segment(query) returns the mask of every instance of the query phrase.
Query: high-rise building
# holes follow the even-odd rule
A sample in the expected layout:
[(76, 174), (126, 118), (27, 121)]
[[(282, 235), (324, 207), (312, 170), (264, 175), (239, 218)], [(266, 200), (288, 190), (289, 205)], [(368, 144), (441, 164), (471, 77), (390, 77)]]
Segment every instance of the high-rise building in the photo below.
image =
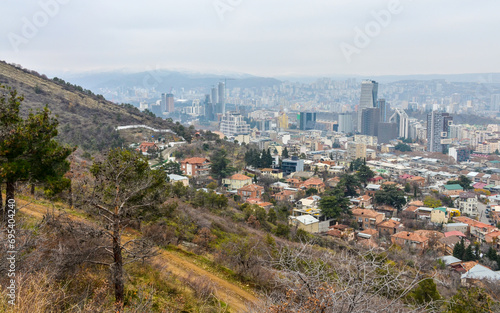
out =
[(395, 123), (379, 123), (378, 126), (378, 142), (381, 143), (388, 143), (392, 140), (398, 138), (398, 125)]
[(452, 123), (453, 119), (448, 113), (433, 111), (427, 115), (427, 150), (430, 152), (439, 152), (443, 153), (447, 148), (449, 144), (449, 127)]
[(223, 82), (219, 82), (218, 87), (218, 100), (217, 105), (218, 103), (218, 113), (225, 114), (225, 83)]
[(166, 112), (174, 112), (174, 95), (172, 94), (166, 94)]
[(492, 94), (491, 97), (490, 110), (496, 112), (500, 111), (500, 94)]
[(372, 108), (377, 107), (378, 87), (378, 82), (370, 80), (366, 80), (361, 83), (361, 89), (360, 100), (358, 108), (357, 129), (359, 133), (361, 130), (362, 119), (361, 121), (362, 110), (365, 108)]
[(378, 134), (378, 126), (380, 119), (380, 109), (378, 108), (373, 107), (371, 108), (366, 108), (362, 109), (361, 128), (360, 133), (363, 135), (373, 136), (377, 136)]
[(205, 104), (205, 110), (204, 112), (206, 120), (211, 121), (215, 120), (214, 119), (214, 108), (210, 98), (210, 95), (208, 94), (206, 95), (205, 96), (205, 101), (204, 106)]
[(351, 113), (341, 113), (339, 114), (338, 123), (338, 132), (343, 133), (351, 133), (354, 131), (353, 122), (353, 114)]
[(384, 100), (386, 99), (378, 99), (377, 102), (377, 108), (381, 109), (380, 110), (380, 122), (384, 122), (384, 123), (388, 121), (390, 112), (390, 104), (389, 104)]
[(167, 104), (166, 93), (162, 93), (161, 95), (161, 99), (160, 106), (161, 112), (167, 112)]
[(314, 112), (301, 112), (300, 115), (299, 120), (300, 130), (310, 130), (315, 129), (316, 119), (316, 113)]
[(398, 136), (401, 138), (409, 138), (409, 117), (406, 112), (402, 109), (396, 108), (394, 114), (389, 118), (389, 122), (394, 123), (396, 123), (398, 127)]
[(215, 106), (218, 101), (218, 97), (217, 88), (215, 87), (214, 86), (211, 90), (211, 103)]
[(228, 112), (223, 115), (220, 124), (220, 130), (224, 135), (228, 136), (233, 136), (243, 134), (248, 134), (250, 131), (250, 126), (246, 122), (241, 114), (233, 112)]

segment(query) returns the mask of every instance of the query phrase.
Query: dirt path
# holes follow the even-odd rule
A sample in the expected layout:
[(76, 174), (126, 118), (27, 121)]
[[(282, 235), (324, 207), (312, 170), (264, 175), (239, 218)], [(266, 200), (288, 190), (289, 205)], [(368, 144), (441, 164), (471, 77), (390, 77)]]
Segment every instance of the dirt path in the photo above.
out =
[(222, 301), (229, 305), (231, 312), (244, 312), (252, 305), (250, 304), (259, 302), (258, 298), (234, 284), (220, 278), (194, 264), (189, 261), (182, 258), (171, 252), (163, 250), (160, 255), (153, 260), (153, 264), (163, 267), (179, 278), (192, 280), (200, 278), (204, 278), (208, 279), (216, 291), (215, 296)]
[[(231, 312), (244, 312), (254, 303), (258, 303), (259, 299), (249, 292), (230, 282), (218, 277), (186, 259), (180, 257), (172, 252), (161, 250), (160, 254), (152, 259), (152, 263), (165, 270), (184, 280), (208, 279), (216, 291), (215, 296), (229, 306)], [(41, 220), (47, 212), (48, 207), (44, 205), (30, 203), (21, 199), (17, 200), (17, 207), (25, 214), (34, 217)], [(89, 223), (86, 219), (73, 215), (68, 215), (74, 220)], [(129, 240), (129, 236), (124, 235), (122, 240)], [(49, 212), (52, 210), (49, 207)]]

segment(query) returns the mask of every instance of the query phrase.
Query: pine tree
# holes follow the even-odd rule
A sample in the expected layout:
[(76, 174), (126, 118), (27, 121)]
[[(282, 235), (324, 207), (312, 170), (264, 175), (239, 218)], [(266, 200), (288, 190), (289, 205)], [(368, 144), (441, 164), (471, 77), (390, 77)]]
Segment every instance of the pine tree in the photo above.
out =
[(468, 262), (466, 261), (472, 261), (476, 258), (475, 257), (474, 253), (472, 249), (472, 245), (470, 245), (465, 249), (462, 259), (462, 261)]
[(465, 249), (464, 245), (464, 241), (462, 237), (462, 240), (455, 245), (453, 251), (453, 256), (460, 259), (463, 257)]
[(285, 158), (289, 158), (289, 153), (287, 147), (285, 147), (282, 152), (282, 158), (287, 159)]

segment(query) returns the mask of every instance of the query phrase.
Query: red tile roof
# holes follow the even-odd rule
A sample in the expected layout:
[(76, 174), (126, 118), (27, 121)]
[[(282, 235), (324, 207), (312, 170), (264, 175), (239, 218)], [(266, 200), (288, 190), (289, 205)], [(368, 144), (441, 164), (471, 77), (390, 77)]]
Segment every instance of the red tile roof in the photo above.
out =
[(230, 177), (231, 180), (248, 180), (250, 179), (251, 181), (251, 177), (241, 174), (235, 174)]
[(209, 162), (209, 160), (205, 158), (197, 157), (194, 157), (186, 159), (182, 161), (181, 162), (181, 163), (198, 164), (202, 164), (206, 162)]

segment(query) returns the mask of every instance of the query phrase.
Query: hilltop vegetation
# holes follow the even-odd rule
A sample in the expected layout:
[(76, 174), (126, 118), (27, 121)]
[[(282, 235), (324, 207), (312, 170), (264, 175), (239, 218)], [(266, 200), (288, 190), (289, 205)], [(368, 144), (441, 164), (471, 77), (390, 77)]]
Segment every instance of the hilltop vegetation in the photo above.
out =
[(60, 124), (58, 140), (66, 144), (76, 145), (85, 150), (100, 151), (110, 148), (122, 146), (124, 140), (114, 128), (121, 125), (144, 124), (157, 128), (171, 129), (179, 126), (171, 122), (142, 113), (131, 105), (118, 105), (106, 100), (102, 97), (80, 87), (56, 78), (52, 80), (43, 75), (2, 62), (0, 62), (0, 84), (7, 85), (17, 90), (19, 95), (25, 96), (22, 108), (22, 115), (27, 115), (29, 110), (42, 108), (47, 105), (53, 115), (57, 116)]

